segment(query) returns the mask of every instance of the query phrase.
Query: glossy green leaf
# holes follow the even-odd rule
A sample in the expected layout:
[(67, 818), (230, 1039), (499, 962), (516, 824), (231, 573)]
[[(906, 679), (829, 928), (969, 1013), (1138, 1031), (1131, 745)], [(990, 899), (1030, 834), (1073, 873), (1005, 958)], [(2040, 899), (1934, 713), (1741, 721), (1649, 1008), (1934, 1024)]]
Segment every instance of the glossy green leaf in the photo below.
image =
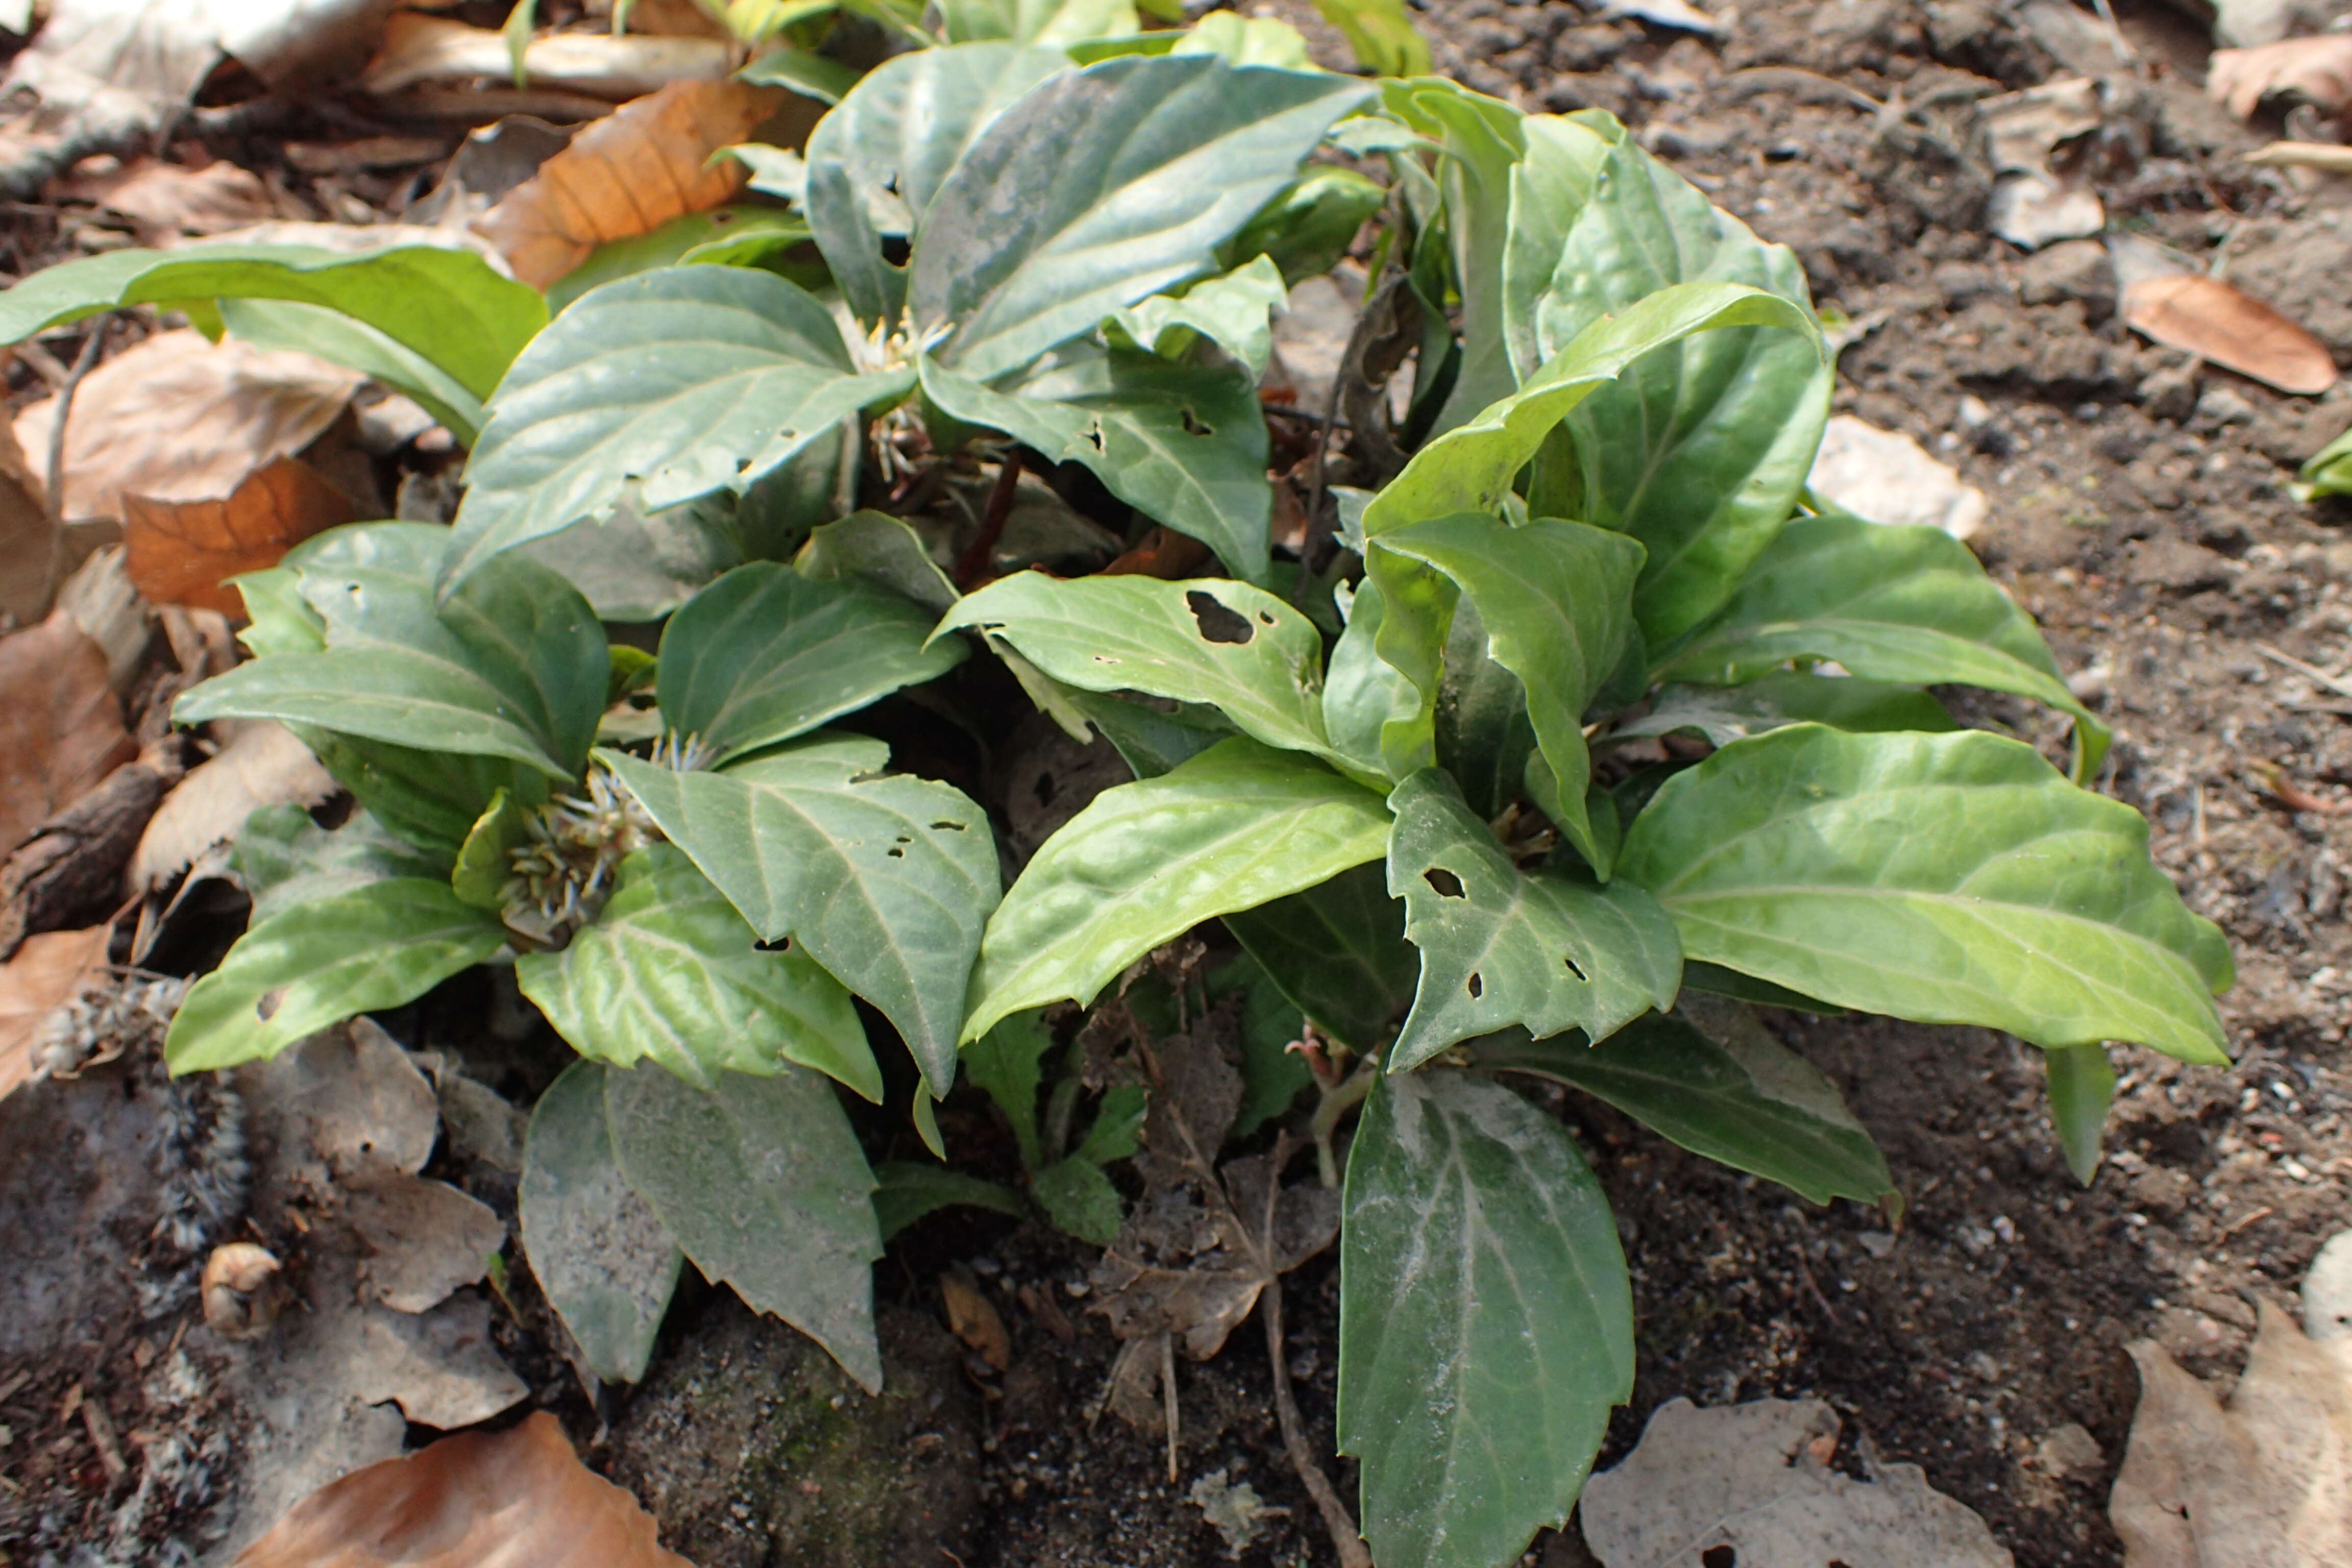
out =
[(1367, 69), (1382, 76), (1414, 77), (1426, 75), (1432, 68), (1429, 48), (1416, 30), (1404, 0), (1316, 0), (1317, 10), (1346, 37), (1360, 63)]
[(1223, 917), (1226, 927), (1284, 994), (1327, 1034), (1365, 1055), (1377, 1050), (1412, 1003), (1420, 971), (1418, 953), (1404, 937), (1404, 903), (1388, 894), (1384, 867), (1372, 863), (1355, 868), (1300, 892)]
[(814, 100), (837, 105), (862, 79), (857, 68), (809, 49), (780, 46), (761, 55), (739, 71), (736, 79), (757, 85), (780, 86)]
[(958, 1205), (988, 1209), (1017, 1219), (1026, 1217), (1029, 1209), (1020, 1194), (1009, 1187), (942, 1166), (911, 1162), (881, 1162), (872, 1168), (878, 1184), (873, 1196), (880, 1239), (886, 1242), (920, 1218), (941, 1208)]
[(1790, 331), (1818, 345), (1818, 329), (1803, 308), (1776, 295), (1734, 284), (1704, 282), (1670, 286), (1591, 326), (1554, 354), (1514, 393), (1422, 447), (1362, 514), (1362, 530), (1369, 538), (1403, 524), (1465, 511), (1499, 512), (1517, 476), (1549, 434), (1576, 405), (1647, 353), (1696, 333), (1747, 326)]
[(578, 1060), (559, 1075), (532, 1109), (525, 1142), (518, 1200), (520, 1229), (533, 1276), (597, 1378), (631, 1384), (642, 1380), (683, 1263), (683, 1255), (648, 1203), (629, 1188), (614, 1159), (606, 1110), (606, 1068), (600, 1063)]
[(1164, 775), (1106, 790), (1038, 850), (990, 921), (971, 989), (973, 999), (962, 1037), (974, 1038), (1009, 1013), (1067, 998), (1087, 1003), (1133, 961), (1202, 921), (1298, 891), (1381, 854), (1389, 816), (1379, 796), (1313, 763), (1237, 736), (1212, 747)]
[(504, 931), (495, 918), (459, 902), (445, 880), (389, 877), (293, 905), (248, 929), (215, 970), (195, 982), (172, 1021), (164, 1047), (173, 1074), (224, 1068), (272, 1056), (310, 1034), (356, 1014), (404, 1005), (451, 975), (488, 959), (504, 945)]
[(873, 1102), (881, 1099), (881, 1075), (847, 991), (797, 944), (765, 952), (749, 924), (687, 857), (673, 846), (655, 843), (623, 860), (602, 913), (558, 952), (527, 952), (516, 961), (517, 983), (580, 1054), (625, 1068), (648, 1058), (689, 1083), (710, 1088), (723, 1072), (772, 1075), (791, 1061), (823, 1071)]
[(1531, 1041), (1522, 1034), (1497, 1037), (1471, 1047), (1473, 1066), (1535, 1074), (1586, 1090), (1681, 1147), (1790, 1188), (1817, 1205), (1841, 1197), (1874, 1204), (1895, 1189), (1885, 1158), (1829, 1079), (1769, 1034), (1744, 1005), (1701, 997), (1666, 1014), (1642, 1017), (1596, 1047), (1574, 1034)]
[(1532, 374), (1549, 353), (1538, 337), (1538, 304), (1550, 288), (1570, 236), (1625, 129), (1611, 116), (1582, 114), (1576, 116), (1528, 115), (1521, 123), (1525, 152), (1509, 172), (1505, 247), (1501, 262), (1504, 330), (1508, 357), (1516, 375)]
[(1176, 365), (1147, 353), (1073, 343), (1036, 365), (1008, 392), (995, 391), (927, 357), (920, 366), (925, 393), (934, 405), (960, 421), (1004, 432), (1054, 461), (1078, 461), (1093, 470), (1114, 494), (1153, 520), (1211, 546), (1236, 575), (1262, 583), (1267, 574), (1272, 491), (1265, 474), (1269, 439), (1253, 377), (1236, 366)]
[(908, 284), (908, 308), (919, 331), (950, 329), (932, 353), (942, 364), (982, 382), (1019, 369), (1123, 307), (1215, 268), (1214, 249), (1286, 185), (1330, 125), (1367, 96), (1363, 85), (1326, 73), (1231, 66), (1215, 54), (1117, 58), (1041, 84), (978, 138), (940, 185), (924, 221)]
[(1606, 1430), (1611, 1407), (1631, 1398), (1634, 1365), (1630, 1283), (1608, 1201), (1561, 1124), (1498, 1084), (1464, 1072), (1445, 1070), (1383, 1077), (1369, 1102), (1348, 1158), (1342, 1225), (1338, 1445), (1360, 1461), (1362, 1529), (1378, 1561), (1424, 1568), (1490, 1568), (1515, 1561), (1538, 1529), (1564, 1523)]
[(1513, 172), (1525, 151), (1524, 116), (1513, 106), (1436, 77), (1385, 84), (1381, 97), (1391, 115), (1433, 142), (1442, 150), (1432, 169), (1445, 212), (1442, 237), (1449, 252), (1454, 288), (1459, 298), (1461, 342), (1456, 377), (1433, 427), (1437, 432), (1451, 430), (1518, 385), (1507, 350), (1504, 285)]
[(304, 352), (363, 374), (416, 401), (467, 447), (473, 444), (486, 417), (481, 399), (458, 380), (421, 353), (363, 321), (326, 306), (291, 300), (226, 299), (216, 303), (227, 333), (262, 350)]
[(986, 814), (950, 784), (888, 772), (886, 742), (853, 735), (821, 735), (719, 773), (677, 773), (612, 753), (601, 761), (627, 784), (671, 839), (695, 859), (765, 942), (790, 938), (840, 981), (877, 1007), (899, 1031), (936, 1093), (950, 1085), (967, 982), (1003, 882)]
[(965, 649), (955, 642), (927, 643), (932, 615), (901, 596), (855, 580), (817, 581), (776, 563), (753, 563), (727, 573), (670, 617), (660, 642), (656, 700), (672, 732), (699, 741), (717, 763), (797, 737), (900, 688), (934, 679), (962, 660)]
[(1681, 732), (1698, 733), (1717, 747), (1794, 722), (1813, 721), (1853, 731), (1910, 731), (1942, 733), (1958, 727), (1947, 710), (1933, 696), (1917, 686), (1776, 670), (1737, 687), (1667, 686), (1656, 693), (1647, 714), (1614, 724), (1601, 743)]
[(1013, 1131), (1024, 1169), (1034, 1173), (1043, 1163), (1036, 1113), (1042, 1059), (1054, 1043), (1036, 1012), (1025, 1012), (1005, 1017), (963, 1048), (961, 1057), (965, 1076), (996, 1104)]
[(913, 384), (910, 369), (857, 373), (826, 308), (799, 288), (768, 272), (742, 268), (688, 266), (646, 272), (594, 289), (576, 302), (531, 343), (499, 387), (467, 470), (468, 487), (441, 581), (444, 595), (500, 551), (608, 513), (632, 485), (642, 507), (654, 512), (720, 489), (744, 490), (862, 409), (895, 403)]
[(1321, 699), (1321, 718), (1332, 748), (1363, 775), (1378, 775), (1382, 770), (1381, 737), (1388, 724), (1401, 721), (1409, 722), (1418, 705), (1418, 694), (1410, 679), (1378, 655), (1378, 639), (1386, 614), (1378, 577), (1367, 574), (1345, 600), (1346, 623), (1332, 648)]
[(546, 293), (551, 309), (560, 311), (595, 287), (660, 268), (686, 265), (761, 266), (811, 238), (811, 230), (803, 216), (768, 206), (730, 205), (686, 214), (641, 235), (596, 246), (581, 263), (550, 286)]
[(1796, 658), (1833, 659), (1856, 677), (1923, 685), (1964, 684), (2027, 696), (2070, 713), (2078, 726), (2078, 778), (2095, 773), (2107, 744), (2108, 730), (2072, 695), (2033, 620), (1990, 580), (1969, 547), (1933, 527), (1878, 525), (1842, 512), (1793, 520), (1760, 557), (1721, 617), (1671, 659), (1661, 673), (1671, 679), (1718, 685), (1744, 682)]
[(604, 622), (644, 624), (661, 621), (716, 579), (746, 560), (736, 498), (723, 494), (703, 497), (648, 516), (625, 495), (608, 517), (593, 526), (574, 527), (528, 542), (513, 553), (553, 570), (572, 583)]
[(497, 913), (504, 906), (504, 889), (511, 876), (511, 854), (526, 837), (527, 819), (524, 808), (502, 787), (496, 793), (460, 846), (449, 880), (461, 902)]
[(366, 811), (358, 811), (337, 830), (322, 829), (301, 806), (277, 803), (254, 808), (238, 832), (230, 865), (251, 900), (249, 924), (256, 926), (299, 904), (396, 877), (438, 879), (447, 874), (448, 859), (423, 852), (383, 829)]
[(1133, 0), (938, 0), (942, 31), (950, 45), (999, 39), (1057, 48), (1076, 41), (1136, 33), (1140, 22)]
[(1228, 1136), (1244, 1139), (1267, 1121), (1286, 1115), (1298, 1096), (1314, 1079), (1303, 1056), (1288, 1047), (1301, 1038), (1307, 1022), (1302, 1009), (1286, 996), (1257, 962), (1245, 952), (1206, 976), (1212, 997), (1238, 988), (1244, 994), (1240, 1033), (1243, 1100)]
[(1209, 339), (1256, 376), (1264, 374), (1272, 349), (1271, 311), (1285, 305), (1288, 294), (1280, 270), (1273, 259), (1261, 254), (1237, 268), (1197, 282), (1178, 294), (1158, 294), (1112, 314), (1105, 324), (1135, 346), (1170, 360), (1180, 360), (1198, 337)]
[(905, 303), (906, 270), (884, 257), (885, 237), (913, 237), (934, 195), (965, 149), (996, 117), (1045, 78), (1070, 67), (1061, 51), (993, 41), (908, 51), (885, 62), (864, 78), (813, 131), (807, 147), (806, 205), (815, 237), (846, 300), (866, 326), (897, 321)]
[(1071, 1236), (1095, 1246), (1107, 1247), (1117, 1236), (1125, 1217), (1124, 1204), (1117, 1188), (1096, 1163), (1074, 1154), (1039, 1171), (1032, 1180), (1032, 1194), (1053, 1225)]
[(852, 577), (886, 589), (939, 616), (961, 596), (951, 581), (930, 556), (919, 534), (901, 518), (868, 509), (815, 528), (793, 561), (793, 569), (804, 577), (825, 582)]
[(2147, 825), (2129, 807), (2073, 786), (2028, 746), (1982, 732), (1851, 734), (1805, 723), (1735, 742), (1666, 782), (1629, 833), (1620, 875), (1647, 888), (1674, 918), (1687, 953), (1844, 1006), (1921, 1021), (1993, 1026), (2047, 1047), (2133, 1040), (2194, 1061), (2222, 1062), (2224, 1036), (2210, 996), (2231, 983), (2231, 959), (2218, 928), (2186, 910), (2169, 879), (2147, 858)]
[(1276, 265), (1286, 285), (1329, 272), (1348, 252), (1365, 223), (1380, 211), (1387, 198), (1386, 187), (1353, 169), (1325, 165), (1312, 165), (1257, 213), (1223, 247), (1223, 256), (1237, 264), (1263, 254)]
[(239, 642), (255, 657), (283, 653), (317, 652), (325, 647), (325, 622), (300, 596), (299, 571), (283, 564), (227, 578), (227, 583), (238, 589), (249, 624), (236, 634)]
[(699, 1089), (667, 1072), (641, 1069), (606, 1073), (606, 1107), (614, 1149), (624, 1176), (705, 1275), (730, 1285), (754, 1310), (772, 1312), (815, 1340), (870, 1393), (878, 1391), (883, 1377), (873, 1321), (871, 1264), (882, 1252), (872, 1195), (876, 1183), (831, 1084), (815, 1071), (788, 1071), (773, 1078), (730, 1076), (712, 1089)]
[(54, 325), (119, 306), (222, 298), (289, 300), (332, 309), (370, 326), (445, 372), (477, 398), (487, 398), (523, 347), (547, 322), (546, 306), (535, 290), (502, 275), (472, 251), (433, 246), (404, 246), (357, 253), (309, 247), (227, 243), (118, 252), (52, 267), (6, 291), (0, 307), (0, 342), (15, 342)]
[[(1541, 519), (1516, 528), (1489, 514), (1459, 514), (1391, 529), (1370, 543), (1372, 563), (1392, 553), (1443, 571), (1473, 604), (1487, 634), (1486, 656), (1518, 678), (1526, 696), (1528, 713), (1565, 812), (1556, 824), (1604, 880), (1612, 868), (1605, 841), (1598, 837), (1582, 806), (1591, 771), (1581, 728), (1585, 710), (1623, 657), (1634, 635), (1630, 595), (1643, 560), (1642, 546), (1626, 536), (1577, 522)], [(1434, 683), (1421, 695), (1433, 726), (1441, 687)]]
[[(1584, 499), (1569, 515), (1630, 533), (1649, 550), (1635, 609), (1648, 639), (1661, 643), (1696, 626), (1723, 605), (1787, 518), (1805, 481), (1826, 420), (1833, 374), (1814, 334), (1764, 322), (1687, 336), (1643, 357), (1567, 416)], [(1533, 340), (1521, 367), (1528, 374), (1595, 324), (1675, 284), (1729, 282), (1764, 289), (1811, 314), (1803, 269), (1787, 246), (1768, 246), (1636, 142), (1619, 137), (1532, 308)]]
[(1452, 779), (1434, 768), (1407, 778), (1390, 797), (1396, 816), (1387, 860), (1388, 889), (1406, 903), (1406, 933), (1422, 955), (1414, 1005), (1388, 1059), (1391, 1072), (1411, 1068), (1465, 1039), (1519, 1024), (1539, 1038), (1574, 1028), (1601, 1040), (1645, 1011), (1671, 1006), (1679, 984), (1681, 952), (1672, 922), (1642, 889), (1615, 883), (1604, 889), (1570, 872), (1519, 869), (1505, 853), (1486, 824), (1468, 810)]
[(1174, 47), (1173, 53), (1214, 52), (1236, 65), (1256, 65), (1304, 70), (1315, 68), (1305, 37), (1292, 25), (1270, 16), (1244, 17), (1231, 11), (1213, 11), (1202, 16)]
[(2058, 1133), (2069, 1169), (2086, 1186), (2092, 1183), (2100, 1162), (2103, 1127), (2114, 1097), (2117, 1078), (2102, 1045), (2085, 1045), (2045, 1050), (2046, 1084), (2053, 1124)]

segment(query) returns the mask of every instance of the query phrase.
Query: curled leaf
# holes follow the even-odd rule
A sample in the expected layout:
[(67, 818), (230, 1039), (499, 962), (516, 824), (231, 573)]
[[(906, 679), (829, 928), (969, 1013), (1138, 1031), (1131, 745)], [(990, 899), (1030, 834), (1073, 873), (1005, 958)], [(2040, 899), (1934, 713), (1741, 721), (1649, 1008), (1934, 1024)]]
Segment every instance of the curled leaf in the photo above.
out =
[(2340, 110), (2352, 101), (2352, 37), (2330, 35), (2287, 39), (2251, 48), (2215, 50), (2209, 63), (2206, 87), (2209, 99), (2226, 107), (2238, 120), (2249, 120), (2265, 97), (2293, 92), (2328, 110)]

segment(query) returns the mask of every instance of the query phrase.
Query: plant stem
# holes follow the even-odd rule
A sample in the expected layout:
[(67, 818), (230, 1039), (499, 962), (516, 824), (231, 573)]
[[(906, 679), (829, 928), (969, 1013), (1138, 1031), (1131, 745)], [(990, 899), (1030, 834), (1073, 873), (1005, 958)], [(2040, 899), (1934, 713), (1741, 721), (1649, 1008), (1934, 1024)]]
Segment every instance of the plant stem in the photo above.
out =
[(1318, 1156), (1318, 1173), (1325, 1188), (1337, 1188), (1340, 1183), (1333, 1141), (1340, 1117), (1367, 1097), (1379, 1072), (1377, 1058), (1368, 1055), (1360, 1058), (1355, 1069), (1335, 1088), (1318, 1085), (1321, 1096), (1312, 1120), (1312, 1132)]
[(967, 591), (985, 574), (1012, 510), (1024, 463), (1017, 451), (1008, 451), (1001, 462), (997, 478), (992, 489), (978, 535), (957, 562), (954, 576), (957, 587)]
[(1266, 1336), (1276, 1410), (1286, 1449), (1300, 1479), (1318, 1507), (1344, 1568), (1373, 1568), (1372, 1558), (1354, 1519), (1317, 1461), (1292, 1391), (1286, 1359), (1283, 1287), (1278, 1278), (1269, 1280), (1261, 1291), (1260, 1309)]

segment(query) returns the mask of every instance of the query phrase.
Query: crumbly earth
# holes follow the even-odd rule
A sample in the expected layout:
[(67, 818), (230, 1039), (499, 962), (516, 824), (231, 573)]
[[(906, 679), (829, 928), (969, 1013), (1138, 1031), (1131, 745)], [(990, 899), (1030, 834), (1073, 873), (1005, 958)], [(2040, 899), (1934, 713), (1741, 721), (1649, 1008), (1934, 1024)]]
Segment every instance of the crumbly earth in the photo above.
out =
[[(1601, 1462), (1623, 1454), (1657, 1403), (1817, 1395), (1840, 1410), (1850, 1451), (1922, 1464), (1931, 1483), (1977, 1509), (2026, 1568), (2119, 1562), (2104, 1508), (2137, 1394), (2124, 1343), (2152, 1336), (2200, 1374), (2225, 1379), (2242, 1363), (2260, 1296), (2290, 1302), (2311, 1255), (2351, 1217), (2346, 885), (2352, 873), (2352, 692), (2297, 671), (2352, 664), (2352, 507), (2298, 505), (2284, 489), (2294, 464), (2352, 420), (2352, 395), (2298, 400), (2147, 344), (2119, 325), (2103, 262), (2077, 246), (2025, 257), (1981, 229), (1990, 175), (1970, 131), (1970, 102), (2074, 70), (2107, 75), (2110, 123), (2091, 153), (2112, 221), (2189, 252), (2307, 325), (2352, 367), (2352, 191), (2238, 162), (2277, 127), (2240, 128), (2203, 102), (2197, 28), (2163, 6), (2121, 7), (2135, 66), (1991, 0), (1788, 0), (1744, 7), (1718, 42), (1550, 4), (1438, 0), (1425, 20), (1444, 69), (1538, 108), (1607, 107), (1734, 214), (1799, 252), (1820, 300), (1852, 322), (1838, 408), (1919, 438), (1992, 499), (1979, 552), (2043, 624), (2077, 689), (2118, 731), (2104, 785), (2149, 816), (2156, 856), (2237, 948), (2241, 981), (2222, 1003), (2236, 1061), (2220, 1071), (2126, 1050), (2107, 1159), (2086, 1191), (2066, 1172), (2042, 1108), (2038, 1054), (1990, 1032), (1775, 1015), (1772, 1026), (1835, 1079), (1886, 1152), (1906, 1199), (1900, 1220), (1848, 1204), (1824, 1211), (1679, 1152), (1587, 1100), (1560, 1103), (1615, 1204), (1633, 1272), (1642, 1352), (1636, 1386)], [(716, 1563), (948, 1561), (906, 1544), (919, 1535), (971, 1568), (1137, 1568), (1229, 1560), (1261, 1568), (1335, 1561), (1316, 1513), (1284, 1458), (1255, 1324), (1208, 1364), (1181, 1366), (1176, 1480), (1162, 1441), (1096, 1412), (1115, 1344), (1081, 1294), (1089, 1250), (1035, 1226), (958, 1211), (917, 1225), (877, 1270), (877, 1294), (892, 1307), (891, 1375), (925, 1391), (917, 1407), (845, 1394), (719, 1297), (674, 1313), (652, 1381), (594, 1409), (527, 1324), (500, 1323), (500, 1342), (594, 1462), (639, 1485), (673, 1543)], [(117, 1289), (41, 1357), (0, 1341), (0, 1552), (100, 1540), (142, 1474), (111, 1478), (68, 1392), (106, 1402), (117, 1434), (152, 1424), (173, 1333)], [(1289, 1362), (1313, 1440), (1329, 1453), (1337, 1272), (1327, 1257), (1289, 1278)], [(1002, 1373), (961, 1353), (940, 1325), (940, 1273), (961, 1263), (1004, 1321), (1013, 1356)], [(121, 1197), (99, 1175), (7, 1193), (0, 1236), (44, 1235)], [(410, 1045), (482, 1050), (480, 997), (461, 992), (392, 1022)], [(233, 1456), (180, 1506), (158, 1508), (146, 1561), (172, 1561), (166, 1533), (202, 1551), (205, 1510), (234, 1507)], [(1261, 1502), (1255, 1542), (1230, 1553), (1192, 1490), (1215, 1470)], [(829, 1487), (789, 1461), (827, 1447), (894, 1455), (883, 1491)], [(1953, 694), (1962, 717), (2059, 750), (2060, 723), (2026, 704)], [(943, 1121), (960, 1153), (1002, 1164), (1012, 1155), (983, 1109), (956, 1101)], [(1092, 757), (1063, 755), (1057, 811), (1113, 777)], [(526, 1100), (551, 1068), (524, 1049), (500, 1086)], [(135, 1252), (142, 1215), (106, 1209), (121, 1237), (93, 1256)], [(1530, 1559), (1554, 1567), (1583, 1560), (1572, 1539), (1545, 1540)], [(874, 1528), (847, 1535), (826, 1498), (845, 1493)], [(835, 1396), (882, 1425), (843, 1436)], [(173, 1408), (173, 1432), (200, 1433), (199, 1399)], [(930, 1510), (917, 1531), (876, 1495)], [(1320, 47), (1337, 41), (1288, 0)]]

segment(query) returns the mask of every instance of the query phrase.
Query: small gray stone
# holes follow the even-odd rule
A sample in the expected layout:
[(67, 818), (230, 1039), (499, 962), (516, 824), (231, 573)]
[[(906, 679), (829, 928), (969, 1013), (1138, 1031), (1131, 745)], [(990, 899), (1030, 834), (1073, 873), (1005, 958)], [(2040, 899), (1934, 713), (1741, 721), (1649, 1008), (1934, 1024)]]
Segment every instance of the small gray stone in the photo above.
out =
[(2019, 297), (2026, 304), (2051, 304), (2069, 300), (2084, 305), (2086, 319), (2095, 321), (2105, 319), (2115, 308), (2116, 293), (2113, 272), (2105, 246), (2094, 239), (2074, 239), (2056, 244), (2026, 258), (2019, 268)]
[(2199, 398), (2199, 380), (2195, 361), (2188, 363), (2164, 365), (2141, 379), (2136, 391), (2135, 398), (2150, 416), (2178, 423), (2185, 422), (2195, 411)]

